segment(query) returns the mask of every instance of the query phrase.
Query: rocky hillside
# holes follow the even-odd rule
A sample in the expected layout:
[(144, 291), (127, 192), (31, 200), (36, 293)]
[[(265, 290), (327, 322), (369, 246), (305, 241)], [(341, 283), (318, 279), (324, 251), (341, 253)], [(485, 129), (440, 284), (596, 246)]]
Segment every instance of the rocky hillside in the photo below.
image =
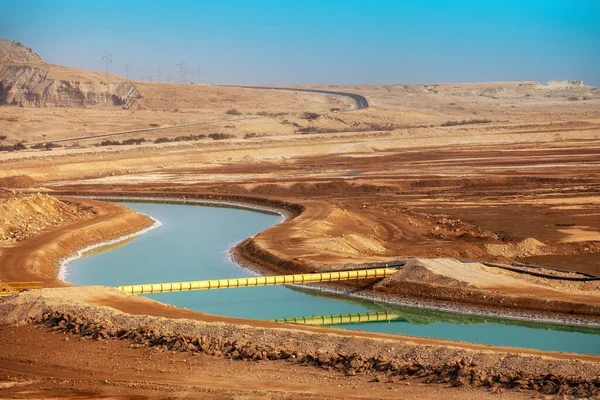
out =
[(106, 76), (105, 74), (79, 69), (46, 64), (42, 58), (31, 50), (18, 43), (4, 40), (0, 40), (0, 105), (28, 107), (47, 107), (52, 106), (65, 107), (110, 106), (131, 107), (141, 96), (133, 83), (115, 75)]
[(24, 46), (22, 43), (5, 40), (0, 40), (0, 64), (29, 63), (46, 63), (43, 59), (29, 48)]
[(45, 194), (20, 194), (0, 189), (0, 245), (9, 244), (23, 240), (46, 228), (91, 215), (95, 212), (92, 208), (77, 202), (66, 202)]

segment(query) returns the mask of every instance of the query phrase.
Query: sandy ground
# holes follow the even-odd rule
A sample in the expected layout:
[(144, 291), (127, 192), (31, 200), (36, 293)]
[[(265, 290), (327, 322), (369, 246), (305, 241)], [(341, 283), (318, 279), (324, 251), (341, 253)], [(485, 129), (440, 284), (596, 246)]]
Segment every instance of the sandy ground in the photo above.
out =
[[(333, 399), (441, 398), (470, 399), (474, 397), (485, 399), (499, 397), (484, 390), (426, 385), (414, 380), (408, 380), (396, 383), (380, 383), (372, 376), (359, 375), (348, 377), (326, 370), (291, 364), (284, 361), (272, 362), (242, 362), (207, 356), (172, 352), (158, 353), (150, 349), (131, 348), (126, 341), (79, 341), (71, 336), (66, 343), (67, 336), (26, 326), (17, 328), (0, 327), (0, 395), (4, 398), (119, 398), (168, 398), (291, 399), (326, 398)], [(531, 398), (531, 394), (501, 391), (503, 398), (512, 399)], [(52, 353), (52, 358), (42, 356)]]
[[(244, 117), (253, 119), (125, 136), (148, 139), (140, 146), (96, 146), (101, 140), (75, 141), (53, 151), (0, 152), (0, 178), (26, 175), (34, 181), (24, 186), (51, 191), (85, 194), (161, 195), (180, 198), (207, 195), (276, 199), (304, 206), (302, 215), (252, 238), (257, 245), (285, 262), (271, 270), (308, 269), (412, 257), (474, 259), (482, 261), (528, 262), (600, 274), (600, 228), (600, 101), (596, 88), (549, 89), (531, 82), (441, 85), (326, 86), (332, 90), (352, 91), (367, 96), (372, 107), (364, 111), (331, 113), (330, 108), (351, 106), (337, 97), (245, 89), (148, 84), (139, 86), (146, 99), (139, 109), (54, 109), (0, 108), (0, 126), (9, 143), (71, 138), (134, 129)], [(26, 351), (18, 354), (11, 350), (3, 360), (7, 376), (18, 376), (19, 384), (5, 386), (10, 396), (35, 395), (49, 389), (52, 395), (90, 394), (160, 396), (175, 389), (183, 396), (190, 391), (219, 397), (268, 396), (313, 396), (311, 378), (331, 396), (348, 397), (344, 385), (357, 385), (350, 394), (360, 396), (473, 397), (471, 390), (412, 385), (373, 388), (360, 377), (328, 378), (328, 371), (268, 363), (253, 364), (247, 371), (235, 363), (203, 356), (194, 357), (204, 374), (183, 373), (183, 366), (140, 380), (139, 371), (128, 374), (134, 383), (104, 366), (112, 365), (102, 355), (106, 345), (134, 360), (143, 360), (147, 350), (128, 349), (126, 343), (62, 342), (62, 335), (23, 327), (2, 329), (3, 344), (22, 338)], [(439, 273), (480, 289), (487, 287), (500, 297), (560, 293), (560, 301), (591, 299), (596, 306), (598, 289), (593, 286), (554, 287), (546, 283), (515, 278), (509, 275), (461, 271), (460, 277), (445, 261), (431, 264)], [(201, 139), (196, 141), (154, 144), (155, 138), (215, 133), (230, 133), (236, 137), (224, 140)], [(49, 230), (36, 246), (80, 228), (74, 224), (63, 231)], [(281, 376), (275, 393), (262, 384), (277, 370)], [(136, 314), (156, 311), (116, 302), (111, 305)], [(155, 363), (178, 363), (180, 354), (158, 354)], [(95, 365), (83, 357), (73, 365), (78, 351), (88, 352)], [(123, 361), (123, 371), (145, 368)], [(444, 123), (476, 120), (484, 122), (448, 126)], [(40, 338), (48, 343), (47, 349), (33, 346)], [(256, 393), (243, 384), (248, 381), (256, 382)], [(43, 355), (65, 353), (51, 362)], [(235, 117), (225, 112), (235, 108), (243, 115)], [(235, 383), (222, 379), (235, 371)], [(316, 119), (306, 119), (305, 111), (317, 113)], [(66, 377), (74, 370), (81, 371), (77, 378)], [(507, 285), (492, 285), (497, 276)], [(476, 396), (487, 396), (487, 392), (478, 389)], [(517, 392), (502, 394), (519, 397)], [(62, 380), (66, 390), (58, 389)]]

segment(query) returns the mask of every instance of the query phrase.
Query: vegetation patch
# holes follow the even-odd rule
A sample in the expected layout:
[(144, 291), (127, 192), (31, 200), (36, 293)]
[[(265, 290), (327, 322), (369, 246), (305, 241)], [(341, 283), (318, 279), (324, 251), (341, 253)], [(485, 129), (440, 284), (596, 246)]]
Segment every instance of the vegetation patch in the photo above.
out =
[(300, 118), (305, 119), (309, 121), (313, 121), (319, 119), (320, 117), (321, 116), (317, 113), (311, 112), (304, 112), (300, 117)]
[(444, 127), (461, 125), (476, 124), (484, 124), (494, 122), (490, 119), (470, 119), (472, 120), (452, 121), (447, 121), (441, 124), (440, 126)]
[(24, 150), (27, 148), (22, 142), (20, 142), (14, 145), (0, 145), (0, 151), (9, 152)]
[(212, 133), (208, 135), (208, 137), (214, 140), (221, 140), (235, 138), (235, 135), (231, 134), (221, 133)]
[(63, 146), (57, 143), (38, 143), (30, 147), (33, 149), (50, 150), (51, 150), (55, 148), (59, 148), (63, 147)]
[(203, 134), (199, 134), (201, 135), (193, 135), (179, 136), (172, 138), (162, 137), (158, 138), (153, 142), (156, 143), (165, 143), (176, 142), (191, 141), (195, 141), (207, 138), (207, 136)]
[(146, 142), (146, 138), (141, 138), (135, 139), (131, 138), (133, 139), (127, 139), (122, 141), (112, 140), (105, 140), (99, 143), (99, 146), (109, 146), (128, 145), (139, 145), (144, 142)]

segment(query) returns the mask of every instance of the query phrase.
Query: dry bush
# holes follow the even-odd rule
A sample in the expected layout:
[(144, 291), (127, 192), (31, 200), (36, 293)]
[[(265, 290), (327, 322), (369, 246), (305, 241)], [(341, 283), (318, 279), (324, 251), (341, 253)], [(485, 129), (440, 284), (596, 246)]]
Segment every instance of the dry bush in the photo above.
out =
[(305, 112), (299, 117), (309, 121), (313, 121), (318, 119), (321, 116), (317, 113), (311, 112)]
[(132, 139), (134, 138), (130, 139), (127, 139), (122, 141), (112, 140), (105, 140), (101, 142), (100, 142), (99, 146), (108, 146), (129, 145), (139, 145), (144, 142), (146, 142), (146, 138)]
[(476, 124), (481, 124), (494, 122), (490, 119), (470, 119), (472, 120), (454, 121), (448, 121), (441, 124), (440, 126), (444, 127), (461, 125)]
[(226, 139), (235, 138), (235, 135), (231, 134), (221, 133), (212, 133), (208, 135), (208, 137), (214, 140), (222, 140)]
[(172, 138), (162, 137), (158, 138), (153, 142), (156, 143), (167, 143), (174, 142), (191, 141), (195, 141), (203, 139), (207, 137), (206, 135), (202, 134), (198, 135), (195, 135), (179, 136)]
[(20, 142), (14, 145), (0, 145), (0, 151), (6, 151), (10, 152), (24, 150), (27, 148), (22, 142)]

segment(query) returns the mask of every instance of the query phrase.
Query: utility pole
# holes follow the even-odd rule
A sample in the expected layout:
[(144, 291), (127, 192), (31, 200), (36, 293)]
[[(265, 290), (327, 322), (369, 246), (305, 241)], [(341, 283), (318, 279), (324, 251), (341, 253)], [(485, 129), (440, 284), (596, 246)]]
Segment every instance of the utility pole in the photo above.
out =
[(130, 64), (125, 64), (124, 66), (126, 73), (126, 79), (129, 80), (129, 76)]
[(141, 80), (143, 83), (144, 79), (144, 74), (145, 70), (143, 67), (141, 70)]
[(107, 53), (103, 56), (103, 60), (105, 60), (106, 70), (106, 83), (107, 87), (106, 96), (107, 101), (108, 101), (110, 94), (109, 72), (109, 64), (112, 63), (112, 55), (108, 53)]
[(157, 68), (157, 82), (161, 82), (161, 78), (162, 68), (160, 65)]
[(179, 67), (179, 83), (185, 83), (186, 79), (186, 77), (185, 75), (187, 70), (186, 67), (186, 61), (182, 61), (175, 66)]
[(107, 53), (102, 57), (104, 61), (105, 59), (106, 71), (106, 77), (107, 87), (109, 83), (109, 64), (112, 63), (112, 55), (108, 53)]

